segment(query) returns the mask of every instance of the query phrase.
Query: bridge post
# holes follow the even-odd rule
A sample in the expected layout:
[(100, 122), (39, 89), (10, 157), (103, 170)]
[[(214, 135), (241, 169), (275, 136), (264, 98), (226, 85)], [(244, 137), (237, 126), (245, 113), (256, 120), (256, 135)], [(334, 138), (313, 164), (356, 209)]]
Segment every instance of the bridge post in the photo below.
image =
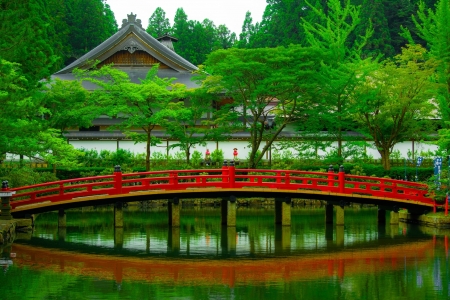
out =
[(180, 199), (176, 197), (172, 198), (174, 199), (169, 199), (168, 206), (168, 212), (169, 226), (172, 227), (180, 227), (180, 214), (181, 206)]
[(345, 235), (344, 226), (336, 226), (336, 245), (340, 247), (344, 246), (344, 239)]
[(120, 165), (116, 165), (114, 168), (114, 183), (115, 193), (117, 194), (121, 194), (122, 192), (122, 174)]
[(345, 205), (344, 203), (339, 204), (341, 205), (336, 205), (336, 225), (340, 226), (343, 225), (344, 225), (345, 213), (344, 209)]
[(398, 210), (396, 211), (394, 210), (390, 212), (390, 224), (393, 225), (398, 225), (399, 223), (399, 215)]
[(342, 164), (339, 168), (338, 178), (339, 180), (339, 191), (340, 193), (344, 193), (345, 191), (345, 174), (344, 167)]
[(232, 227), (236, 226), (236, 196), (232, 195), (227, 199), (225, 198), (221, 200), (221, 224), (223, 225)]
[(221, 229), (221, 242), (222, 252), (228, 254), (235, 254), (236, 250), (236, 227), (234, 226), (222, 226)]
[(65, 227), (59, 227), (58, 230), (58, 241), (65, 241), (67, 233), (67, 228)]
[(332, 224), (333, 222), (333, 205), (328, 203), (325, 206), (325, 223), (328, 224)]
[(168, 237), (167, 244), (168, 250), (169, 250), (176, 253), (179, 252), (180, 248), (180, 226), (176, 227), (173, 226), (168, 229)]
[(229, 174), (229, 188), (234, 188), (235, 184), (235, 166), (233, 161), (230, 161), (228, 170)]
[(378, 223), (381, 224), (385, 224), (386, 220), (386, 210), (382, 208), (378, 207), (377, 215)]
[(121, 202), (116, 202), (114, 206), (114, 227), (123, 227), (123, 203)]
[(329, 175), (328, 176), (328, 186), (332, 187), (333, 186), (334, 186), (333, 180), (334, 176), (334, 169), (333, 165), (330, 165), (328, 171)]
[(291, 198), (287, 197), (285, 198), (275, 198), (275, 224), (279, 224), (283, 226), (290, 226), (291, 224)]
[(278, 225), (275, 229), (275, 253), (285, 253), (289, 251), (291, 247), (291, 227), (289, 226), (282, 226)]
[(226, 187), (229, 185), (226, 185), (229, 181), (228, 163), (228, 161), (226, 160), (224, 160), (222, 168), (222, 182), (224, 185), (224, 187)]
[(58, 228), (65, 228), (66, 226), (66, 214), (64, 210), (62, 209), (61, 208), (58, 212)]
[(114, 248), (117, 249), (123, 249), (124, 239), (124, 231), (123, 227), (115, 227), (114, 230)]

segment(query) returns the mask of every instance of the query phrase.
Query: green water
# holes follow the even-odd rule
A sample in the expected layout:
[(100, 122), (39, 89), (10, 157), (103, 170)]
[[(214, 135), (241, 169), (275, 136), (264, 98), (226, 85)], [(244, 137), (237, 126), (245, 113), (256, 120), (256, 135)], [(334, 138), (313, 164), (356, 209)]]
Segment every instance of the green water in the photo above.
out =
[(167, 226), (167, 210), (158, 208), (141, 211), (130, 207), (125, 212), (123, 229), (114, 230), (112, 209), (67, 211), (67, 229), (57, 230), (57, 213), (42, 214), (37, 218), (35, 230), (30, 238), (16, 241), (12, 247), (3, 251), (0, 291), (0, 299), (391, 299), (450, 299), (450, 288), (448, 238), (450, 230), (440, 230), (403, 224), (398, 225), (377, 224), (376, 209), (345, 209), (345, 227), (327, 226), (324, 221), (324, 209), (292, 208), (292, 227), (275, 226), (273, 208), (261, 209), (239, 208), (237, 212), (237, 227), (228, 228), (220, 226), (220, 208), (182, 208), (181, 228), (173, 230)]

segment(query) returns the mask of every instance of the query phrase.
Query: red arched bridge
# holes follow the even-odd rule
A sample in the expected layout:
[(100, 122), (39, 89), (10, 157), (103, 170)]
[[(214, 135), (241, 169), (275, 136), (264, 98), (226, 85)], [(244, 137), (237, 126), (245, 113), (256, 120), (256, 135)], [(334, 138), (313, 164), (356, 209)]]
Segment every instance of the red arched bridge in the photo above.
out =
[(144, 172), (124, 174), (117, 165), (112, 175), (72, 179), (2, 190), (14, 193), (11, 198), (11, 214), (15, 216), (69, 208), (114, 203), (160, 199), (215, 198), (229, 198), (232, 203), (238, 197), (257, 197), (289, 199), (294, 198), (326, 200), (342, 206), (349, 202), (373, 204), (390, 207), (425, 210), (436, 208), (436, 203), (429, 195), (427, 184), (390, 179), (345, 174), (342, 166), (336, 174), (332, 168), (327, 172), (318, 172), (287, 170), (235, 169), (234, 165), (227, 166), (225, 163), (222, 169), (172, 170)]

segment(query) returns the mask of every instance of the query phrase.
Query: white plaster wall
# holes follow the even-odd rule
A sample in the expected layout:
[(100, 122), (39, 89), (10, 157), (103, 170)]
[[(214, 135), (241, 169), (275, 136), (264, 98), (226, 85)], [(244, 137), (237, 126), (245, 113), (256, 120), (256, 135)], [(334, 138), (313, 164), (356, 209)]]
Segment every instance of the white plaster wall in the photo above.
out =
[[(238, 158), (244, 160), (248, 157), (250, 150), (249, 143), (246, 141), (227, 141), (217, 142), (211, 141), (206, 143), (206, 146), (202, 146), (198, 145), (193, 148), (191, 152), (198, 151), (204, 155), (207, 148), (212, 152), (216, 149), (222, 149), (225, 159), (229, 160), (233, 159), (233, 148), (238, 148)], [(99, 152), (102, 150), (116, 151), (117, 147), (128, 150), (134, 153), (145, 153), (145, 143), (135, 143), (131, 141), (119, 141), (118, 143), (115, 141), (69, 141), (76, 148), (95, 149)], [(408, 150), (412, 151), (413, 147), (413, 142), (410, 141), (399, 143), (394, 147), (394, 150), (399, 150), (402, 156), (403, 157), (407, 157)], [(420, 152), (430, 150), (435, 151), (439, 148), (435, 145), (426, 143), (414, 142), (414, 149), (420, 156)], [(151, 152), (159, 152), (163, 154), (167, 154), (167, 142), (163, 141), (161, 144), (151, 147)], [(366, 153), (376, 159), (382, 158), (379, 153), (374, 147), (366, 147)], [(173, 148), (169, 150), (169, 154), (172, 155), (181, 151), (179, 148)], [(291, 149), (292, 154), (297, 156), (297, 151)], [(173, 141), (169, 141), (169, 146), (177, 143)], [(319, 151), (319, 155), (325, 155), (325, 151)], [(333, 142), (332, 146), (337, 148), (337, 142)], [(262, 143), (260, 150), (265, 146)], [(275, 141), (274, 146), (280, 143), (276, 142)], [(265, 158), (268, 159), (268, 153)]]

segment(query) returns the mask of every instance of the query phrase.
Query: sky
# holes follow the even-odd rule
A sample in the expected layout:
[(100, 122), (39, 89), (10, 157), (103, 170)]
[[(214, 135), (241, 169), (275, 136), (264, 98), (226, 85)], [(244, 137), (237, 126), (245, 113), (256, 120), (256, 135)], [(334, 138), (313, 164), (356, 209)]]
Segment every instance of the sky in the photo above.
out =
[(266, 5), (266, 0), (166, 0), (162, 1), (142, 0), (105, 0), (110, 7), (114, 14), (120, 29), (123, 19), (127, 19), (127, 14), (133, 13), (137, 15), (137, 19), (141, 19), (143, 27), (147, 28), (148, 24), (148, 20), (157, 7), (161, 7), (165, 12), (172, 26), (176, 10), (182, 7), (189, 20), (194, 20), (202, 22), (206, 18), (212, 20), (216, 26), (223, 24), (227, 26), (230, 31), (236, 33), (239, 37), (245, 16), (246, 12), (250, 11), (254, 24), (261, 21)]

